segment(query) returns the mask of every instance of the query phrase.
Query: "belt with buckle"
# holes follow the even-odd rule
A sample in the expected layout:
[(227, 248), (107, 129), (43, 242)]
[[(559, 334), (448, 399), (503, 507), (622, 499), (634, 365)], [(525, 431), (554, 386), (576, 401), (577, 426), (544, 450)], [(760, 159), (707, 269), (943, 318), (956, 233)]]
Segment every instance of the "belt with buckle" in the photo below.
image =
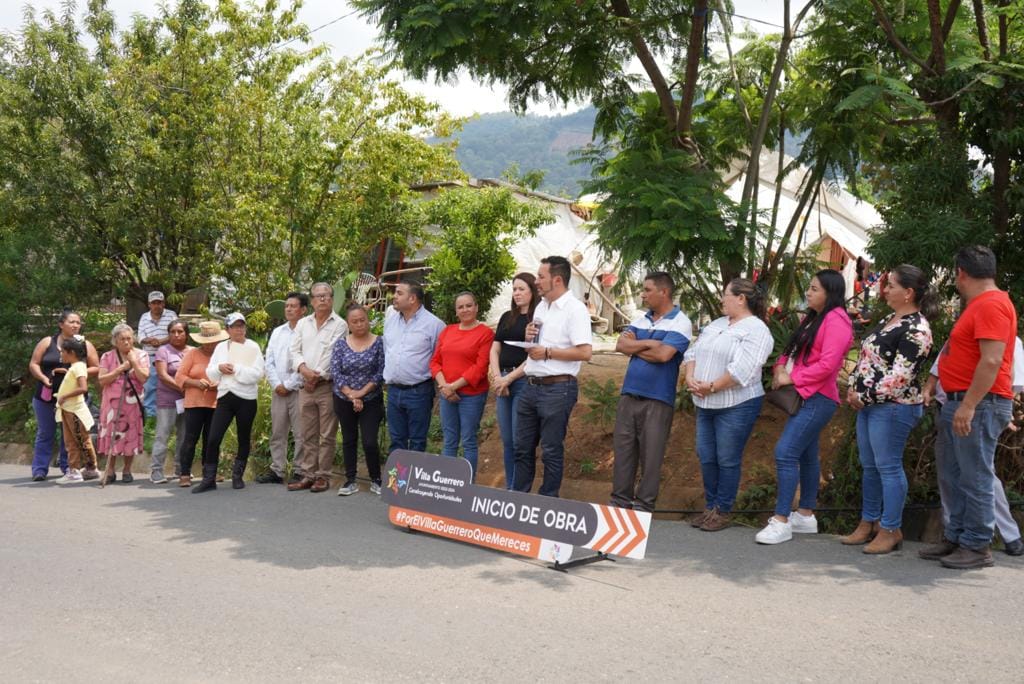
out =
[[(967, 391), (956, 391), (952, 392), (948, 392), (946, 393), (949, 400), (956, 401), (962, 401), (966, 397)], [(981, 399), (998, 398), (1006, 398), (992, 393), (987, 393)]]
[(567, 382), (575, 380), (575, 376), (568, 374), (558, 374), (560, 375), (542, 376), (527, 376), (527, 383), (533, 385), (549, 385)]
[(387, 383), (388, 388), (396, 388), (402, 390), (407, 390), (416, 388), (432, 381), (428, 379), (418, 383), (409, 385), (394, 383)]

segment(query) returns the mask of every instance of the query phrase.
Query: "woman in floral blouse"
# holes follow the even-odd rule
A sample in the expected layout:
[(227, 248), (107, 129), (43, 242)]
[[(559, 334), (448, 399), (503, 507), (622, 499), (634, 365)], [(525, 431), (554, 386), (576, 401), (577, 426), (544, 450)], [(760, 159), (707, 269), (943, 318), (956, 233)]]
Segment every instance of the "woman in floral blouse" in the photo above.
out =
[(856, 432), (860, 461), (863, 468), (862, 491), (862, 520), (853, 533), (840, 539), (843, 544), (852, 545), (865, 544), (864, 553), (883, 554), (899, 548), (902, 542), (901, 519), (908, 485), (903, 466), (903, 449), (911, 431), (921, 417), (923, 410), (920, 375), (932, 348), (932, 335), (927, 318), (934, 316), (936, 296), (921, 270), (913, 266), (904, 264), (891, 271), (882, 292), (893, 313), (864, 338), (858, 363), (849, 379), (848, 402), (858, 413)]
[(356, 482), (357, 466), (357, 443), (361, 437), (371, 483), (370, 492), (379, 495), (381, 483), (381, 469), (378, 439), (379, 428), (384, 416), (383, 386), (384, 351), (382, 339), (372, 334), (367, 311), (360, 304), (349, 304), (346, 314), (348, 334), (337, 339), (332, 350), (330, 369), (334, 393), (334, 408), (341, 428), (346, 480), (337, 492), (341, 496), (347, 496), (360, 491)]

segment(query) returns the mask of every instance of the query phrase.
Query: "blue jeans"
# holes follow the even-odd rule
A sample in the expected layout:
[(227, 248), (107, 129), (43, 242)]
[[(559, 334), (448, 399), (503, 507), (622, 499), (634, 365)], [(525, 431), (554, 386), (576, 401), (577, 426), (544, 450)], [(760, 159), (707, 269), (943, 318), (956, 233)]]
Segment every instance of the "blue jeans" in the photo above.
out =
[(150, 356), (150, 374), (145, 384), (144, 389), (143, 404), (146, 417), (152, 417), (156, 416), (156, 397), (158, 382), (157, 374), (154, 365), (154, 357)]
[(570, 414), (578, 398), (578, 387), (576, 378), (567, 381), (549, 385), (527, 384), (522, 392), (517, 409), (517, 423), (515, 445), (516, 456), (514, 490), (525, 492), (531, 491), (536, 469), (536, 447), (540, 444), (544, 469), (542, 484), (538, 491), (540, 495), (558, 497), (563, 471), (564, 441)]
[(762, 406), (763, 395), (724, 409), (711, 409), (697, 408), (696, 433), (696, 446), (702, 474), (707, 509), (717, 508), (724, 513), (729, 512), (734, 504), (740, 481), (743, 451)]
[[(526, 385), (525, 376), (515, 381), (508, 387), (509, 395), (496, 397), (496, 408), (497, 420), (503, 445), (503, 455), (505, 474), (506, 489), (512, 490), (514, 484), (515, 448), (515, 437), (517, 421), (517, 409), (520, 397)], [(508, 374), (503, 372), (503, 376)]]
[(998, 438), (1011, 418), (1012, 404), (1010, 399), (988, 395), (976, 405), (969, 435), (961, 437), (953, 433), (952, 418), (962, 402), (949, 399), (940, 411), (939, 428), (949, 448), (941, 462), (942, 471), (940, 475), (949, 485), (949, 520), (945, 529), (945, 539), (971, 549), (980, 549), (990, 544), (994, 533), (994, 457)]
[(37, 429), (32, 466), (32, 476), (47, 476), (49, 468), (55, 439), (60, 440), (59, 458), (58, 463), (62, 472), (66, 472), (68, 468), (68, 456), (64, 446), (61, 431), (57, 430), (57, 423), (55, 417), (55, 405), (33, 398), (33, 407), (37, 424)]
[(921, 404), (899, 404), (892, 401), (881, 404), (867, 405), (859, 411), (856, 423), (856, 433), (860, 462), (862, 466), (862, 519), (871, 522), (880, 521), (881, 526), (889, 531), (901, 528), (903, 508), (908, 488), (907, 478), (903, 468), (903, 451), (910, 433), (922, 416), (923, 408)]
[(776, 515), (789, 517), (792, 510), (792, 503), (799, 482), (800, 495), (798, 508), (815, 509), (820, 475), (819, 446), (819, 434), (837, 410), (838, 403), (817, 392), (807, 399), (798, 413), (788, 419), (775, 449), (777, 489)]
[(416, 451), (425, 451), (433, 406), (434, 392), (434, 384), (429, 380), (418, 385), (405, 389), (392, 385), (387, 385), (387, 402), (386, 419), (390, 441), (388, 454), (397, 449), (406, 449)]
[(478, 455), (477, 436), (487, 397), (487, 391), (478, 394), (468, 395), (459, 394), (460, 400), (453, 403), (442, 397), (439, 401), (443, 436), (442, 456), (457, 457), (460, 444), (463, 450), (463, 456), (471, 465), (474, 479), (477, 471)]

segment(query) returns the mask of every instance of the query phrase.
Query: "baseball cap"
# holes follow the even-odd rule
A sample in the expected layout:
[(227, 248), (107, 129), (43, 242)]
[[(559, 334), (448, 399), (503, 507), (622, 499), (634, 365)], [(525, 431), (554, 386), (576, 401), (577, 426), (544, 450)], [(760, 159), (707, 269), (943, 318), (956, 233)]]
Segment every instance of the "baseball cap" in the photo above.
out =
[(164, 294), (160, 291), (151, 291), (148, 295), (148, 302), (151, 303), (155, 301), (165, 301)]
[(246, 322), (244, 315), (238, 312), (233, 312), (226, 317), (225, 322), (226, 327), (229, 327), (233, 325), (238, 322)]

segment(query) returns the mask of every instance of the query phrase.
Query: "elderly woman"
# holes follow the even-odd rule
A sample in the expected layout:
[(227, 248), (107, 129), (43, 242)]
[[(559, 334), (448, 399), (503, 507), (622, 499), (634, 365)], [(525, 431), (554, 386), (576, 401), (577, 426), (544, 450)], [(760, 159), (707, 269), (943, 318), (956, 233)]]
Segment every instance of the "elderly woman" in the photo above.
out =
[[(66, 309), (58, 318), (58, 333), (44, 337), (37, 344), (30, 359), (29, 372), (38, 381), (32, 402), (37, 424), (32, 467), (32, 481), (44, 481), (49, 470), (57, 428), (55, 412), (57, 404), (56, 393), (68, 366), (61, 361), (61, 343), (78, 335), (82, 327), (80, 314)], [(95, 377), (99, 368), (99, 359), (95, 347), (86, 341), (86, 362), (89, 377)], [(65, 447), (61, 442), (59, 464), (62, 472), (66, 474), (68, 457)]]
[(176, 319), (167, 326), (168, 343), (161, 346), (155, 354), (154, 367), (158, 382), (156, 390), (156, 430), (152, 448), (151, 483), (162, 484), (167, 482), (164, 471), (169, 440), (172, 429), (175, 433), (176, 454), (173, 467), (175, 480), (179, 477), (180, 457), (185, 440), (184, 396), (177, 384), (175, 377), (187, 349), (188, 323), (180, 319)]
[(722, 316), (705, 327), (695, 342), (685, 353), (686, 383), (697, 408), (696, 441), (705, 493), (705, 511), (691, 520), (691, 525), (706, 531), (718, 531), (730, 525), (730, 513), (739, 487), (743, 451), (761, 409), (764, 393), (761, 381), (762, 368), (773, 348), (773, 338), (763, 319), (765, 312), (765, 295), (750, 279), (736, 278), (728, 283), (721, 296)]
[(183, 446), (179, 451), (179, 487), (190, 487), (192, 469), (196, 446), (202, 438), (202, 459), (206, 459), (210, 429), (215, 408), (217, 404), (217, 384), (209, 379), (206, 372), (217, 344), (229, 338), (217, 321), (200, 322), (198, 331), (189, 335), (200, 347), (188, 350), (184, 355), (174, 379), (184, 396), (185, 433)]
[(135, 347), (134, 331), (125, 322), (114, 326), (111, 335), (111, 341), (114, 348), (101, 356), (98, 381), (102, 389), (102, 396), (98, 445), (98, 452), (107, 457), (105, 472), (100, 485), (105, 485), (116, 481), (115, 469), (117, 456), (124, 456), (123, 481), (130, 482), (134, 479), (131, 473), (132, 460), (143, 451), (143, 399), (144, 387), (150, 373), (148, 354)]
[(217, 385), (217, 404), (213, 415), (207, 449), (203, 461), (203, 480), (191, 490), (194, 494), (216, 489), (216, 477), (222, 441), (232, 421), (236, 424), (237, 451), (232, 470), (232, 489), (241, 489), (245, 487), (243, 478), (251, 446), (251, 429), (257, 413), (258, 384), (264, 373), (264, 360), (261, 348), (252, 340), (246, 338), (247, 326), (244, 316), (240, 313), (232, 313), (225, 319), (229, 339), (217, 345), (206, 370), (207, 377)]
[(458, 322), (445, 327), (440, 334), (430, 365), (431, 372), (439, 389), (443, 442), (442, 456), (456, 457), (461, 443), (464, 458), (469, 462), (475, 480), (478, 454), (477, 435), (488, 392), (487, 370), (494, 333), (477, 319), (478, 307), (475, 296), (467, 291), (456, 296), (455, 307)]
[(360, 436), (371, 482), (370, 490), (372, 494), (380, 494), (381, 480), (380, 452), (378, 442), (379, 428), (384, 416), (383, 385), (384, 350), (382, 338), (372, 334), (366, 310), (360, 304), (350, 304), (346, 311), (347, 334), (338, 338), (333, 346), (330, 367), (334, 393), (333, 404), (341, 428), (346, 480), (338, 491), (339, 496), (348, 496), (357, 493), (357, 447)]

